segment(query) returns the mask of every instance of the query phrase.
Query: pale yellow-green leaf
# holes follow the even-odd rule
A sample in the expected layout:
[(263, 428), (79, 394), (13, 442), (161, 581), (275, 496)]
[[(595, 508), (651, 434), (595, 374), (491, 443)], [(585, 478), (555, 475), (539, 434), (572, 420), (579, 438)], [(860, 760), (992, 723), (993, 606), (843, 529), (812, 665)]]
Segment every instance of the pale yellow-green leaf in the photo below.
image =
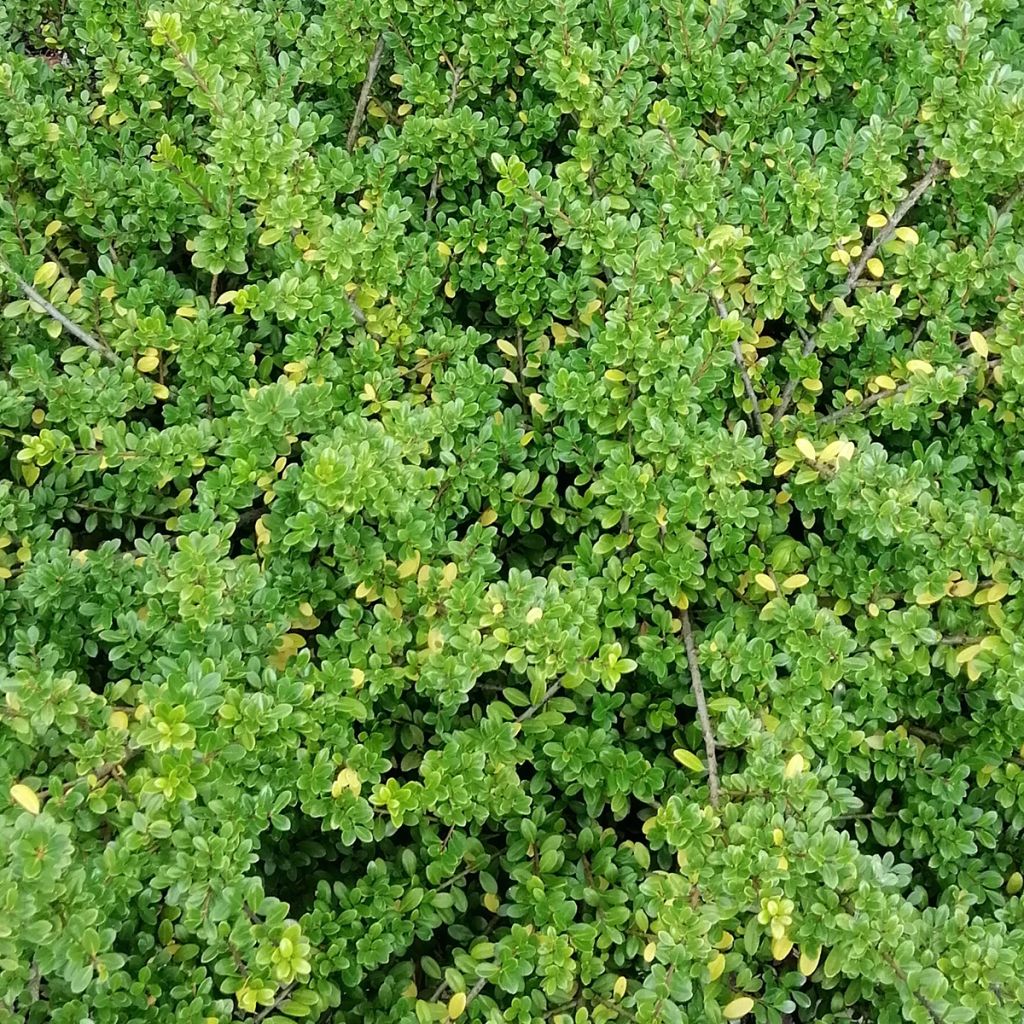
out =
[(704, 765), (700, 759), (690, 751), (682, 748), (678, 748), (673, 751), (674, 758), (681, 764), (691, 770), (697, 772), (702, 772), (704, 769)]
[(799, 958), (798, 967), (800, 973), (809, 978), (814, 972), (817, 967), (820, 960), (822, 950), (820, 946), (814, 949), (802, 950)]
[(39, 798), (35, 791), (25, 784), (19, 783), (15, 783), (10, 788), (9, 792), (11, 799), (25, 810), (34, 815), (39, 815), (41, 807)]
[(33, 279), (33, 283), (38, 287), (48, 288), (55, 282), (60, 273), (60, 269), (57, 263), (50, 261), (42, 264), (35, 273)]
[(735, 999), (726, 1004), (722, 1011), (725, 1018), (729, 1020), (735, 1020), (741, 1018), (750, 1012), (754, 1006), (754, 1000), (749, 997), (743, 996)]

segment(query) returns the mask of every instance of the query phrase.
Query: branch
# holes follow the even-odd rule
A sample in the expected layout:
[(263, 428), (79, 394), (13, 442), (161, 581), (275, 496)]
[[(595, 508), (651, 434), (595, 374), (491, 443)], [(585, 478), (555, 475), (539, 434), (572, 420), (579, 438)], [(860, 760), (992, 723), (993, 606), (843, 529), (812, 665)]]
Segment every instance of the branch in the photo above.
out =
[(709, 788), (711, 806), (717, 807), (719, 799), (719, 785), (716, 746), (712, 727), (707, 709), (701, 674), (694, 643), (688, 611), (682, 610), (682, 629), (685, 648), (690, 672), (692, 687), (696, 701), (697, 713), (704, 741), (708, 764)]
[[(892, 389), (883, 390), (870, 395), (860, 402), (847, 405), (818, 419), (819, 423), (826, 424), (840, 421), (854, 414), (866, 411), (886, 398), (895, 397), (908, 391), (914, 382), (908, 381)], [(970, 376), (982, 369), (977, 366), (965, 365), (955, 371), (956, 376)], [(984, 369), (988, 371), (1000, 363), (1000, 357), (996, 356), (987, 360)]]
[[(433, 218), (437, 195), (440, 184), (440, 166), (435, 171), (430, 184), (426, 215), (426, 220), (429, 224)], [(453, 79), (445, 116), (450, 116), (454, 108), (457, 96), (458, 89), (463, 73), (463, 68), (457, 67), (453, 69)]]
[(910, 987), (907, 976), (891, 956), (885, 955), (884, 959), (888, 962), (895, 975), (907, 988), (913, 998), (923, 1007), (934, 1024), (944, 1024), (944, 1018), (936, 1006), (929, 999)]
[(279, 994), (271, 1005), (266, 1007), (262, 1010), (253, 1018), (254, 1024), (260, 1024), (265, 1018), (278, 1009), (287, 999), (297, 983), (293, 982), (287, 985)]
[[(835, 315), (835, 300), (847, 297), (857, 285), (869, 261), (881, 246), (890, 240), (904, 218), (943, 171), (946, 164), (936, 158), (922, 177), (898, 206), (886, 224), (865, 248), (851, 269), (839, 292), (833, 298), (832, 303), (822, 319), (821, 325), (828, 323)], [(776, 423), (786, 414), (792, 403), (798, 380), (793, 378), (786, 386), (773, 418)], [(806, 357), (812, 353), (816, 345), (816, 335), (807, 335), (802, 350), (802, 356)]]
[(34, 288), (25, 281), (4, 261), (3, 267), (9, 272), (20, 289), (30, 301), (41, 307), (51, 318), (58, 322), (61, 326), (91, 349), (113, 364), (118, 364), (118, 358), (110, 349), (70, 320)]
[(561, 683), (553, 683), (545, 692), (540, 701), (535, 704), (530, 705), (526, 710), (516, 717), (515, 722), (521, 723), (532, 717), (561, 687)]
[(362, 85), (346, 140), (346, 149), (350, 154), (354, 149), (370, 98), (372, 87), (382, 59), (385, 43), (383, 33), (378, 38), (369, 60), (366, 74)]
[[(743, 358), (741, 347), (738, 340), (734, 340), (731, 346), (735, 362), (740, 373), (745, 391), (752, 404), (752, 417), (756, 430), (763, 436), (765, 432), (764, 425), (761, 415), (757, 396)], [(714, 301), (717, 313), (722, 320), (728, 318), (728, 311), (722, 299), (715, 298)]]

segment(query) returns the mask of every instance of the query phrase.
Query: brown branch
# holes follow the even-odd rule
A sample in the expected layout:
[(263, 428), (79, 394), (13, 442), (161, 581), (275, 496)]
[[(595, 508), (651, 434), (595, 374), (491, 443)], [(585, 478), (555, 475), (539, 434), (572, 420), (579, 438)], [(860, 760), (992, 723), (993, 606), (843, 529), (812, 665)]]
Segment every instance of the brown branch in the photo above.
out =
[[(441, 167), (437, 167), (430, 183), (426, 215), (426, 219), (428, 223), (432, 222), (436, 204), (437, 194), (440, 184)], [(453, 70), (453, 79), (445, 116), (451, 116), (457, 98), (457, 94), (463, 73), (463, 69), (456, 66)]]
[(20, 277), (6, 262), (2, 262), (2, 266), (9, 272), (20, 289), (30, 301), (41, 307), (51, 318), (58, 322), (61, 326), (91, 349), (113, 364), (118, 364), (118, 358), (110, 349), (69, 319), (35, 289)]
[(351, 124), (346, 139), (346, 149), (350, 154), (354, 149), (370, 98), (372, 87), (382, 59), (385, 46), (384, 37), (382, 33), (378, 38), (369, 60), (366, 75), (363, 81)]
[(526, 721), (534, 715), (561, 687), (561, 683), (554, 683), (547, 689), (539, 702), (531, 705), (514, 720), (519, 723)]
[(262, 1010), (253, 1018), (254, 1024), (259, 1024), (272, 1013), (279, 1009), (290, 995), (296, 985), (296, 982), (292, 982), (287, 985), (275, 999), (273, 1003)]
[[(746, 395), (752, 404), (752, 417), (755, 427), (760, 435), (764, 436), (765, 430), (759, 407), (758, 398), (744, 361), (741, 347), (738, 340), (733, 340), (731, 347), (735, 363), (740, 373)], [(714, 303), (719, 317), (724, 321), (728, 316), (728, 311), (722, 299), (715, 298)]]
[[(850, 270), (846, 279), (823, 318), (820, 327), (829, 322), (836, 314), (835, 300), (847, 297), (857, 286), (868, 262), (879, 248), (890, 240), (904, 218), (943, 171), (945, 164), (937, 158), (898, 206), (886, 224), (863, 250), (860, 257)], [(786, 386), (773, 418), (776, 423), (786, 414), (792, 403), (798, 380), (793, 378)], [(810, 356), (816, 345), (816, 335), (808, 335), (802, 348), (802, 357)]]
[[(845, 419), (853, 414), (866, 411), (886, 398), (895, 397), (908, 391), (915, 382), (909, 381), (894, 388), (883, 390), (867, 397), (860, 402), (850, 404), (819, 418), (818, 422), (823, 424), (836, 422)], [(955, 371), (956, 376), (970, 376), (979, 371), (980, 367), (965, 365)], [(989, 359), (984, 366), (986, 370), (991, 369), (1000, 363), (1000, 357), (996, 356)]]
[(696, 701), (697, 713), (704, 741), (708, 764), (709, 795), (712, 806), (717, 807), (719, 799), (719, 786), (716, 745), (706, 703), (701, 674), (694, 643), (688, 611), (683, 610), (681, 619), (683, 636), (693, 691)]
[(934, 1024), (944, 1024), (944, 1018), (933, 1002), (910, 987), (907, 976), (891, 956), (884, 955), (884, 958), (893, 971), (898, 980), (905, 985), (913, 998), (923, 1007)]

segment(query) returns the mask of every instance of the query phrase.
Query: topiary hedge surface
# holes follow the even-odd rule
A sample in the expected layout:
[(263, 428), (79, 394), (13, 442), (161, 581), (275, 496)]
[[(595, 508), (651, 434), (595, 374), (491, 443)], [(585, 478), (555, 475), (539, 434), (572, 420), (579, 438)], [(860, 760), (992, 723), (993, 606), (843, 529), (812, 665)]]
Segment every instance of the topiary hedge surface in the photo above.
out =
[(795, 1024), (1019, 1024), (1024, 1007), (1024, 432), (1024, 8), (1015, 0), (376, 0), (9, 0), (0, 10), (0, 689), (0, 1024), (228, 1023)]

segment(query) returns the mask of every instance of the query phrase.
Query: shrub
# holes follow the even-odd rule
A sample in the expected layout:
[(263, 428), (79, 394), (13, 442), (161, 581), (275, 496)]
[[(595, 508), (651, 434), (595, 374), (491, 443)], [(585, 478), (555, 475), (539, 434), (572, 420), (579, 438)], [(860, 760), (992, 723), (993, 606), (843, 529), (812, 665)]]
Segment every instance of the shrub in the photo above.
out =
[(9, 1), (0, 13), (0, 272), (4, 289), (0, 407), (0, 629), (3, 635), (0, 848), (0, 1021), (55, 1022), (631, 1022), (1019, 1022), (1024, 1004), (1024, 595), (1024, 321), (1021, 183), (1024, 172), (1024, 10), (1014, 0), (838, 3), (827, 0), (430, 0), (170, 0), (152, 9), (129, 0)]

